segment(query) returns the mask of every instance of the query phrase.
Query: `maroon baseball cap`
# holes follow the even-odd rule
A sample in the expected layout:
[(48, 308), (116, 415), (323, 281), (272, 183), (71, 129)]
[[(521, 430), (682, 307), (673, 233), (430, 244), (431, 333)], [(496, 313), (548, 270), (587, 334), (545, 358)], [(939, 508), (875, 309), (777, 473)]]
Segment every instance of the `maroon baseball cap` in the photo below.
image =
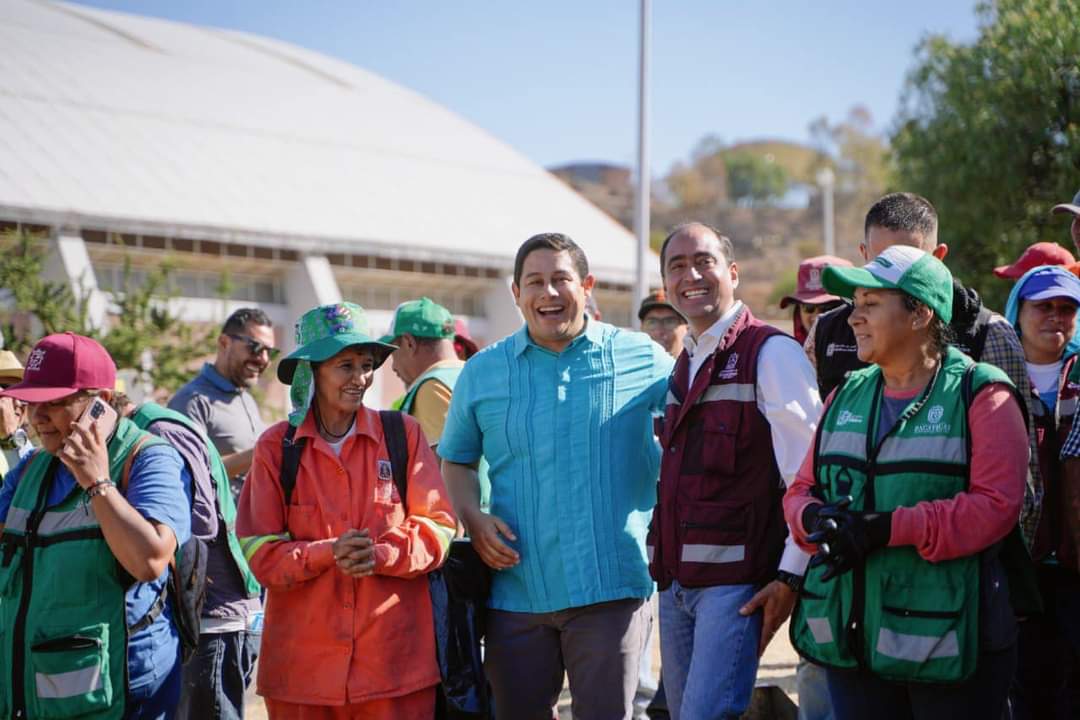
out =
[(853, 263), (837, 256), (823, 255), (806, 259), (801, 262), (798, 269), (796, 292), (781, 299), (779, 308), (784, 308), (792, 303), (819, 304), (837, 301), (842, 299), (825, 291), (821, 278), (824, 267), (831, 266), (851, 267)]
[(1000, 278), (1016, 280), (1033, 268), (1045, 265), (1070, 265), (1076, 261), (1071, 252), (1055, 243), (1049, 242), (1040, 242), (1027, 247), (1016, 261), (1010, 265), (996, 267), (993, 271), (994, 275)]
[(51, 402), (81, 390), (92, 389), (114, 389), (116, 381), (116, 367), (111, 357), (102, 345), (93, 339), (69, 332), (47, 336), (37, 343), (28, 356), (22, 381), (1, 391), (0, 395), (7, 396), (29, 403)]

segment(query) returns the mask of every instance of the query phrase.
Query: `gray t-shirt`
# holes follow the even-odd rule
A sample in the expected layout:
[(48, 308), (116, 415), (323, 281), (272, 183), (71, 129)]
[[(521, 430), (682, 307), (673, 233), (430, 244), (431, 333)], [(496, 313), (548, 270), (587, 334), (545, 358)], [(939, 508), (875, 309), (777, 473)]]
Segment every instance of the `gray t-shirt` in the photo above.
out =
[(225, 534), (216, 510), (216, 494), (209, 464), (209, 456), (203, 440), (181, 424), (168, 420), (160, 420), (150, 425), (147, 431), (166, 441), (180, 453), (192, 476), (192, 502), (191, 533), (208, 543), (207, 572), (208, 582), (203, 618), (245, 618), (261, 609), (260, 598), (247, 598), (242, 577), (230, 554)]
[[(206, 363), (199, 375), (179, 390), (169, 403), (168, 407), (189, 417), (204, 431), (223, 456), (245, 451), (254, 447), (258, 438), (266, 428), (254, 398), (242, 388), (238, 388), (220, 374), (212, 363)], [(232, 478), (234, 494), (238, 495), (242, 477)]]

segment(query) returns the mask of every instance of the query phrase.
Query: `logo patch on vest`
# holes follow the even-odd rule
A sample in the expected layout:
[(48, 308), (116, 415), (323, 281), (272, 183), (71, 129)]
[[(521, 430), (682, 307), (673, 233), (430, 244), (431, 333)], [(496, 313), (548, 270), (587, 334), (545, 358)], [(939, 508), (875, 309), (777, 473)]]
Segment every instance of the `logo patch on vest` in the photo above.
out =
[(857, 352), (857, 347), (854, 345), (848, 345), (837, 343), (829, 343), (826, 349), (826, 356), (831, 357), (836, 353), (852, 353)]
[(377, 476), (380, 481), (388, 481), (392, 479), (392, 464), (387, 460), (377, 460)]
[(927, 412), (927, 423), (914, 426), (914, 432), (922, 434), (941, 434), (948, 433), (951, 428), (951, 423), (941, 423), (944, 416), (944, 408), (940, 405), (934, 405), (929, 408)]
[(837, 419), (837, 427), (848, 424), (859, 423), (864, 423), (864, 416), (854, 414), (850, 411), (845, 409), (841, 411)]
[(30, 354), (27, 360), (26, 371), (37, 371), (41, 370), (45, 357), (47, 351), (40, 349), (34, 349)]
[(721, 379), (732, 379), (737, 376), (738, 352), (733, 352), (730, 356), (723, 370), (719, 373), (718, 377)]

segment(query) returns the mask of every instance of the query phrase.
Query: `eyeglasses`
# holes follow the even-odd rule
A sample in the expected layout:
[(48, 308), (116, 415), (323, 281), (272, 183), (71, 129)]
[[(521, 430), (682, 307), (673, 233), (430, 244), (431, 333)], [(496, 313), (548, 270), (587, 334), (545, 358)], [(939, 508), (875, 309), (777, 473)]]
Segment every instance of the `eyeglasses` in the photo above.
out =
[(280, 349), (269, 346), (257, 341), (250, 337), (231, 333), (227, 333), (228, 337), (234, 340), (240, 341), (245, 343), (250, 354), (254, 356), (258, 356), (266, 352), (269, 358), (272, 362), (280, 353)]
[(643, 320), (642, 327), (645, 330), (656, 330), (662, 328), (666, 330), (673, 330), (686, 323), (681, 317), (671, 316), (664, 317), (648, 317)]
[(80, 390), (73, 393), (52, 401), (40, 403), (49, 409), (60, 409), (69, 406), (82, 399), (96, 397), (99, 391), (93, 390)]

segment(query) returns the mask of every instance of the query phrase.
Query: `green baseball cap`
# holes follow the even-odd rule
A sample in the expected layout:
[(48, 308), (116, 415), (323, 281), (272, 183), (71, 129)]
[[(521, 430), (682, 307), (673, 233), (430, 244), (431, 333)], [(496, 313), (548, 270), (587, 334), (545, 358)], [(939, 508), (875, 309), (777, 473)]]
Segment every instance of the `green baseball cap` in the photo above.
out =
[(395, 338), (408, 333), (416, 337), (448, 339), (453, 338), (455, 334), (455, 325), (453, 317), (449, 310), (426, 297), (401, 303), (396, 310), (389, 333), (381, 338), (379, 342), (388, 343)]
[(888, 248), (869, 263), (860, 268), (829, 266), (824, 269), (821, 279), (826, 290), (842, 297), (853, 298), (856, 288), (867, 288), (897, 290), (905, 292), (930, 307), (944, 322), (949, 323), (952, 317), (953, 283), (951, 273), (942, 262), (932, 255), (914, 247), (895, 245)]
[(280, 361), (277, 370), (278, 379), (285, 384), (292, 384), (298, 361), (319, 362), (329, 359), (345, 348), (360, 345), (374, 354), (376, 369), (398, 347), (373, 338), (370, 333), (365, 311), (358, 304), (342, 302), (318, 307), (307, 312), (296, 322), (295, 335), (298, 349)]

